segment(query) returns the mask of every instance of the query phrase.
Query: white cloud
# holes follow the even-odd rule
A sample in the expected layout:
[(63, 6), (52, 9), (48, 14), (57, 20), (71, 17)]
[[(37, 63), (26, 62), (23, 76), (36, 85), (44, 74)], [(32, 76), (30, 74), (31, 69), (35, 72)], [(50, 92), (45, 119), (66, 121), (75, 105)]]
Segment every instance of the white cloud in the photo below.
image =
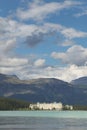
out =
[(23, 9), (19, 8), (17, 11), (17, 14), (16, 14), (19, 19), (24, 20), (32, 19), (36, 21), (40, 21), (46, 18), (49, 14), (56, 13), (58, 10), (58, 14), (61, 10), (72, 8), (70, 7), (74, 7), (78, 5), (82, 5), (81, 4), (80, 2), (65, 0), (64, 2), (53, 2), (45, 3), (45, 2), (41, 0), (36, 0), (38, 1), (34, 0), (33, 2), (29, 2), (29, 7), (27, 9)]
[[(56, 78), (61, 79), (67, 81), (69, 81), (76, 78), (87, 75), (87, 48), (78, 45), (73, 45), (74, 44), (74, 39), (77, 38), (83, 38), (87, 37), (87, 32), (83, 32), (79, 30), (77, 30), (73, 28), (69, 28), (59, 24), (48, 23), (36, 24), (29, 24), (28, 22), (24, 23), (20, 20), (35, 20), (32, 22), (35, 23), (34, 21), (42, 21), (52, 14), (57, 13), (66, 9), (71, 9), (72, 7), (76, 7), (82, 4), (78, 1), (64, 0), (64, 2), (51, 2), (46, 3), (42, 0), (33, 0), (33, 2), (29, 2), (27, 8), (25, 9), (21, 9), (19, 8), (16, 13), (18, 14), (16, 14), (19, 19), (19, 21), (17, 21), (18, 19), (13, 20), (9, 18), (4, 17), (0, 17), (0, 73), (15, 74), (19, 76), (19, 77), (23, 79), (36, 78), (42, 78), (40, 77), (47, 78)], [(46, 37), (51, 36), (51, 37), (56, 35), (56, 36), (60, 35), (64, 40), (61, 44), (64, 46), (72, 45), (66, 52), (58, 53), (59, 52), (54, 52), (52, 53), (52, 57), (56, 59), (60, 59), (65, 63), (70, 65), (65, 67), (61, 67), (55, 66), (54, 67), (45, 65), (46, 60), (44, 59), (36, 59), (37, 57), (31, 58), (30, 55), (24, 58), (23, 57), (16, 54), (14, 50), (15, 50), (15, 48), (23, 43), (25, 44), (26, 43), (29, 47), (33, 47), (38, 44), (43, 42)], [(86, 14), (86, 12), (83, 12), (83, 14), (77, 14), (80, 16)], [(14, 52), (15, 53), (10, 53), (10, 52)], [(25, 0), (21, 1), (24, 2), (24, 1)]]
[(44, 66), (45, 62), (45, 59), (39, 59), (34, 62), (34, 66), (39, 67), (40, 67)]
[(45, 60), (43, 59), (39, 59), (35, 61), (31, 64), (29, 63), (28, 59), (24, 59), (20, 58), (22, 59), (16, 58), (8, 58), (7, 60), (5, 59), (0, 62), (0, 73), (11, 74), (15, 74), (21, 79), (28, 79), (43, 78), (55, 78), (70, 82), (72, 80), (76, 78), (78, 78), (82, 76), (87, 76), (87, 68), (86, 64), (85, 66), (81, 66), (73, 65), (75, 64), (69, 66), (63, 67), (53, 66), (55, 67), (49, 66), (44, 66), (43, 68), (43, 66), (45, 62)]
[(87, 37), (87, 33), (86, 32), (78, 31), (72, 28), (62, 28), (61, 32), (65, 37), (70, 39), (83, 37)]
[[(73, 28), (68, 28), (63, 26), (59, 24), (46, 23), (42, 25), (28, 24), (24, 24), (10, 19), (4, 18), (0, 18), (0, 42), (2, 46), (2, 48), (9, 48), (6, 50), (12, 49), (12, 47), (14, 47), (19, 44), (20, 41), (25, 42), (30, 46), (28, 47), (32, 47), (38, 44), (39, 43), (43, 42), (46, 37), (51, 36), (53, 35), (51, 34), (55, 34), (53, 36), (57, 34), (61, 34), (63, 38), (64, 36), (65, 38), (65, 42), (70, 41), (75, 38), (82, 38), (87, 37), (87, 32), (83, 32), (78, 30), (76, 30)], [(67, 42), (70, 44), (72, 44), (72, 42)], [(7, 46), (9, 47), (6, 47)]]
[(13, 49), (16, 45), (16, 38), (12, 38), (14, 39), (9, 39), (1, 40), (0, 43), (0, 54), (5, 53), (9, 53), (9, 51)]
[(5, 67), (13, 67), (20, 66), (28, 64), (28, 59), (22, 58), (15, 58), (17, 57), (10, 58), (6, 57), (2, 57), (0, 60), (0, 66)]
[(86, 15), (87, 15), (87, 10), (84, 11), (80, 13), (75, 14), (74, 16), (76, 17), (80, 17)]
[(85, 48), (79, 45), (74, 45), (68, 49), (65, 53), (59, 52), (61, 53), (57, 52), (54, 52), (50, 55), (54, 58), (57, 59), (61, 59), (64, 63), (69, 64), (75, 64), (79, 66), (84, 65), (87, 63), (87, 48)]
[(79, 17), (86, 15), (87, 15), (87, 1), (85, 1), (84, 6), (82, 6), (80, 7), (80, 11), (74, 15), (74, 16), (78, 18)]
[[(71, 66), (63, 67), (57, 67), (59, 66), (53, 67), (50, 66), (42, 68), (41, 67), (37, 69), (38, 68), (32, 67), (33, 68), (29, 67), (28, 66), (28, 70), (25, 66), (25, 68), (20, 67), (22, 68), (19, 68), (19, 71), (16, 67), (15, 72), (21, 79), (30, 79), (45, 78), (55, 78), (63, 80), (69, 82), (74, 79), (84, 76), (87, 76), (87, 66), (83, 66), (69, 65)], [(11, 71), (10, 69), (9, 71)]]
[(63, 47), (64, 46), (70, 46), (75, 44), (76, 43), (72, 40), (67, 40), (67, 39), (61, 43)]
[(59, 77), (61, 79), (69, 82), (75, 79), (80, 77), (87, 76), (87, 66), (77, 66), (73, 64), (73, 65), (68, 66), (61, 69), (61, 73)]
[(49, 27), (51, 31), (51, 28), (54, 32), (58, 32), (64, 36), (67, 40), (68, 41), (69, 39), (69, 41), (75, 38), (82, 38), (87, 37), (87, 32), (80, 31), (73, 28), (68, 28), (59, 24), (46, 23), (45, 25), (48, 29)]
[(65, 53), (52, 52), (51, 57), (53, 57), (55, 59), (60, 59), (65, 58), (66, 54), (65, 56)]
[[(26, 24), (20, 23), (16, 21), (5, 18), (0, 18), (0, 73), (8, 73), (12, 74), (14, 73), (18, 75), (19, 77), (24, 78), (31, 78), (50, 77), (48, 78), (53, 77), (62, 79), (66, 79), (64, 76), (63, 71), (64, 73), (64, 68), (60, 69), (55, 67), (53, 68), (49, 66), (50, 67), (45, 67), (45, 59), (39, 59), (35, 61), (32, 62), (27, 59), (29, 58), (21, 58), (15, 54), (14, 56), (10, 56), (12, 55), (7, 53), (9, 53), (18, 45), (20, 41), (25, 41), (27, 40), (27, 43), (29, 46), (36, 45), (41, 42), (43, 41), (46, 36), (50, 36), (53, 32), (54, 34), (58, 33), (62, 34), (66, 39), (65, 42), (67, 42), (71, 41), (72, 38), (81, 37), (86, 37), (87, 34), (84, 32), (81, 33), (80, 31), (74, 29), (74, 33), (77, 35), (73, 35), (73, 29), (67, 28), (59, 24), (46, 23), (41, 26), (40, 25)], [(64, 61), (62, 62), (69, 63), (78, 65), (82, 65), (87, 63), (86, 60), (86, 49), (80, 46), (72, 46), (70, 50), (70, 48), (64, 53), (59, 53), (58, 55), (55, 53), (54, 52), (55, 56), (59, 56), (56, 58), (59, 58)], [(77, 57), (78, 54), (79, 56), (81, 53), (81, 59)], [(66, 29), (71, 31), (68, 33), (66, 33)], [(74, 54), (74, 59), (72, 55)], [(72, 58), (70, 61), (71, 56)], [(69, 43), (72, 44), (72, 43), (73, 42)], [(66, 57), (65, 59), (63, 58)], [(69, 68), (65, 69), (66, 70)], [(26, 39), (28, 38), (28, 40)], [(76, 56), (77, 58), (76, 60)], [(72, 79), (72, 76), (71, 77)], [(68, 81), (68, 78), (67, 79)]]

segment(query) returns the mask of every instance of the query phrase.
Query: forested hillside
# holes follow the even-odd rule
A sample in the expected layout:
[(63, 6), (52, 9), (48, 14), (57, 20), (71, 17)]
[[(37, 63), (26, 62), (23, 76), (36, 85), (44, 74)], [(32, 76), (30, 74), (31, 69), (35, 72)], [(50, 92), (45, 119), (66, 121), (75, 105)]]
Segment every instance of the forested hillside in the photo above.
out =
[(29, 108), (29, 103), (24, 101), (12, 99), (6, 98), (0, 98), (0, 110), (16, 110)]

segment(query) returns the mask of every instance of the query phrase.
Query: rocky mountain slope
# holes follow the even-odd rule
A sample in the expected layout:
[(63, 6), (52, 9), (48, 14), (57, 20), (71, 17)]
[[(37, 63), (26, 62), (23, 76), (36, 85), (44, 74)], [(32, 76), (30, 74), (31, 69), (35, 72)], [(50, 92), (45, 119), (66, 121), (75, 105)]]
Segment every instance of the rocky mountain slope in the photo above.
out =
[(53, 78), (44, 78), (28, 80), (20, 80), (17, 76), (13, 75), (12, 76), (1, 74), (0, 75), (0, 96), (2, 97), (6, 97), (20, 99), (31, 102), (61, 102), (65, 104), (80, 104), (87, 105), (87, 93), (83, 91), (83, 90), (79, 88), (74, 86), (74, 85), (68, 83), (61, 80), (60, 80)]
[(76, 85), (79, 87), (82, 87), (80, 86), (85, 87), (83, 86), (87, 87), (87, 77), (81, 77), (77, 79), (76, 79), (71, 82), (71, 84)]

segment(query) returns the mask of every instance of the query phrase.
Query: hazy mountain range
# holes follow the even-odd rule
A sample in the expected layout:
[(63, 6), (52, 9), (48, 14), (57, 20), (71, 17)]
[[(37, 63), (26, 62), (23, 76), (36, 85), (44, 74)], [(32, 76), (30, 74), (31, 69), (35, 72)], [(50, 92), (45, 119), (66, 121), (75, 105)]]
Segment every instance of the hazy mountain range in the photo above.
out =
[(0, 96), (2, 97), (6, 97), (19, 99), (31, 102), (31, 103), (40, 102), (61, 102), (65, 104), (74, 104), (83, 105), (87, 105), (87, 77), (83, 77), (72, 81), (71, 83), (65, 82), (64, 81), (53, 78), (43, 78), (28, 80), (20, 80), (17, 76), (13, 75), (10, 75), (0, 74)]

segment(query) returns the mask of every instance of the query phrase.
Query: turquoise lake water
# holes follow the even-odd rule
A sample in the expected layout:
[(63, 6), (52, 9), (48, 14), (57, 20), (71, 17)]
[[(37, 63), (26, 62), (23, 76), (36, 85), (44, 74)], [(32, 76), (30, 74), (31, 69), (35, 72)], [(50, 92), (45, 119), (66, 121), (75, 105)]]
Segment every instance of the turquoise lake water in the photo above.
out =
[(0, 130), (87, 130), (87, 112), (85, 111), (0, 111)]

